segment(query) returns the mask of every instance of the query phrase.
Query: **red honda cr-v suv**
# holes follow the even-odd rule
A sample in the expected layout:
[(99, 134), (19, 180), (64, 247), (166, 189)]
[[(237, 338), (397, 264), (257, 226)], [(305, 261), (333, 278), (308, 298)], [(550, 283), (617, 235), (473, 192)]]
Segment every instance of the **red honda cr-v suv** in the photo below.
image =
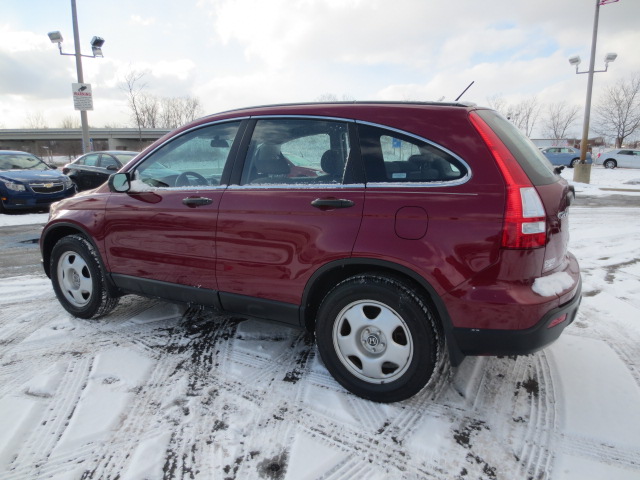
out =
[(89, 318), (107, 315), (122, 294), (135, 293), (304, 327), (315, 332), (320, 355), (333, 377), (355, 394), (384, 403), (405, 399), (426, 386), (445, 351), (454, 366), (467, 355), (527, 354), (551, 343), (574, 318), (580, 301), (581, 281), (577, 261), (568, 251), (568, 210), (574, 192), (528, 139), (496, 111), (460, 104), (392, 103), (349, 103), (266, 106), (221, 113), (192, 122), (154, 143), (101, 187), (55, 204), (40, 240), (44, 266), (62, 306), (75, 316)]

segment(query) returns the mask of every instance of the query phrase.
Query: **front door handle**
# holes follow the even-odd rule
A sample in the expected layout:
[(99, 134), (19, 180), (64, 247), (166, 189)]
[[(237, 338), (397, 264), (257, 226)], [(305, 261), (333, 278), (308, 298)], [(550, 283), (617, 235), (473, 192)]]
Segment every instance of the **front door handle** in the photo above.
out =
[(213, 203), (213, 200), (209, 198), (203, 197), (189, 197), (182, 200), (182, 203), (190, 207), (195, 207), (204, 205), (208, 205)]
[(352, 201), (347, 199), (328, 198), (324, 199), (319, 198), (312, 201), (311, 204), (314, 207), (324, 210), (338, 208), (348, 208), (353, 206), (356, 204)]

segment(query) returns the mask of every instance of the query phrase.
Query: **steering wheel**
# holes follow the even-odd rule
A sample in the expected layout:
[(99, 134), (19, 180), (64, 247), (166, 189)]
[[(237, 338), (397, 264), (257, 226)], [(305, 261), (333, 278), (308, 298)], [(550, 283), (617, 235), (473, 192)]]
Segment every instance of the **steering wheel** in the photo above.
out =
[[(209, 185), (208, 181), (203, 176), (198, 173), (190, 171), (185, 171), (178, 175), (175, 181), (175, 187), (196, 186), (202, 185), (204, 186)], [(195, 180), (193, 181), (188, 177), (191, 177)]]

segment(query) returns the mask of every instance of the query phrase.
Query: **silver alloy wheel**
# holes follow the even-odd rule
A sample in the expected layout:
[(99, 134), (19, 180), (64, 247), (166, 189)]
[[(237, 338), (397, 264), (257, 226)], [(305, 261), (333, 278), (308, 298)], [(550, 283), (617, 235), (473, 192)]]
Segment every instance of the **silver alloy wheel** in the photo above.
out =
[(399, 314), (385, 304), (371, 300), (352, 302), (341, 310), (334, 323), (332, 336), (334, 348), (341, 363), (356, 377), (369, 383), (382, 384), (391, 382), (401, 377), (410, 366), (413, 356), (413, 341), (408, 326)]
[(80, 255), (72, 251), (67, 251), (61, 255), (57, 265), (57, 272), (58, 282), (63, 295), (69, 303), (76, 307), (83, 307), (90, 302), (93, 291), (93, 282), (90, 271), (86, 262)]

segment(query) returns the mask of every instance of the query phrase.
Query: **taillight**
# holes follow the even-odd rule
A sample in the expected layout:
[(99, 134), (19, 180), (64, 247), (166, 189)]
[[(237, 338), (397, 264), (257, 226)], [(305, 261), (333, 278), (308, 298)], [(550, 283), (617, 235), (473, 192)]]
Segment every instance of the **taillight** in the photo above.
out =
[(543, 247), (546, 243), (546, 213), (540, 197), (522, 168), (505, 145), (481, 117), (474, 112), (470, 112), (469, 118), (491, 152), (502, 174), (506, 184), (506, 203), (501, 246), (505, 248), (516, 249), (526, 249)]

